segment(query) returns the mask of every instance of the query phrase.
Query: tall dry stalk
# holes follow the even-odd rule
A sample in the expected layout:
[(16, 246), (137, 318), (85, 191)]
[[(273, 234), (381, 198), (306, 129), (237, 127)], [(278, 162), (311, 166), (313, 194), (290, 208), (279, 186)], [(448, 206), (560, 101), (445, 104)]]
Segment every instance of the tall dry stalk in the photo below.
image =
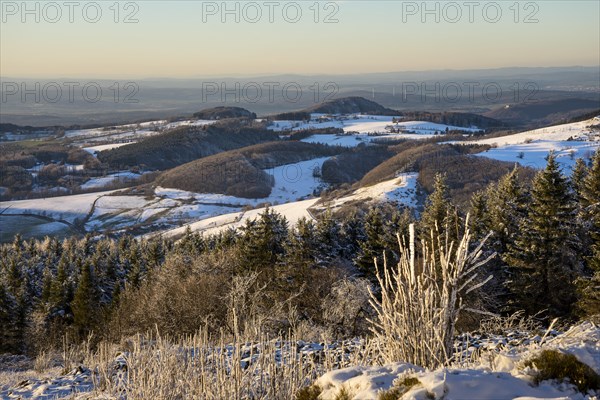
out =
[[(370, 321), (382, 358), (385, 363), (403, 361), (429, 368), (434, 368), (448, 363), (453, 356), (453, 340), (455, 325), (461, 311), (466, 310), (477, 312), (483, 311), (468, 309), (463, 302), (463, 296), (482, 286), (490, 280), (490, 276), (476, 284), (477, 269), (489, 261), (494, 255), (482, 260), (482, 247), (485, 240), (473, 251), (468, 251), (471, 237), (468, 227), (457, 247), (453, 242), (443, 241), (441, 236), (432, 231), (430, 240), (421, 240), (422, 254), (417, 266), (415, 244), (415, 226), (411, 224), (409, 230), (409, 242), (397, 235), (401, 257), (396, 268), (388, 268), (384, 253), (384, 269), (380, 271), (375, 260), (377, 280), (381, 289), (380, 298), (370, 290), (371, 302), (376, 311), (376, 318)], [(468, 216), (465, 226), (469, 227)]]

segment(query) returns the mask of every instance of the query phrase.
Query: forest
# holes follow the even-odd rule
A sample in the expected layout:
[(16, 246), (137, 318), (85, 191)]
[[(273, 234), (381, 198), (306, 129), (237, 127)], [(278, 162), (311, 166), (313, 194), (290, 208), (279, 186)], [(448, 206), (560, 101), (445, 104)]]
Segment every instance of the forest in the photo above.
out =
[[(597, 151), (590, 166), (579, 160), (570, 179), (563, 174), (552, 153), (548, 156), (546, 168), (536, 173), (531, 180), (522, 180), (516, 168), (472, 196), (466, 212), (452, 202), (444, 175), (437, 174), (424, 210), (419, 214), (395, 204), (381, 204), (339, 215), (324, 211), (315, 221), (304, 219), (293, 227), (281, 216), (268, 209), (255, 220), (249, 220), (239, 231), (229, 230), (209, 237), (188, 231), (180, 240), (162, 238), (147, 240), (124, 236), (118, 239), (88, 236), (60, 241), (54, 238), (24, 241), (18, 236), (0, 248), (0, 351), (33, 355), (62, 346), (65, 340), (76, 343), (93, 338), (92, 345), (105, 341), (118, 341), (134, 334), (151, 330), (173, 336), (192, 334), (202, 328), (213, 333), (254, 335), (258, 332), (275, 335), (291, 331), (301, 336), (341, 338), (370, 335), (368, 320), (375, 315), (367, 293), (381, 291), (376, 271), (385, 265), (392, 266), (401, 259), (397, 235), (404, 235), (414, 223), (418, 238), (441, 237), (439, 252), (450, 243), (458, 243), (468, 227), (473, 236), (471, 247), (481, 246), (485, 256), (493, 256), (476, 280), (492, 275), (492, 279), (466, 297), (470, 308), (506, 316), (518, 311), (545, 323), (555, 318), (568, 322), (591, 317), (600, 310), (600, 155)], [(477, 329), (481, 315), (464, 313), (457, 322), (457, 332)], [(422, 258), (424, 249), (417, 243), (417, 255)]]

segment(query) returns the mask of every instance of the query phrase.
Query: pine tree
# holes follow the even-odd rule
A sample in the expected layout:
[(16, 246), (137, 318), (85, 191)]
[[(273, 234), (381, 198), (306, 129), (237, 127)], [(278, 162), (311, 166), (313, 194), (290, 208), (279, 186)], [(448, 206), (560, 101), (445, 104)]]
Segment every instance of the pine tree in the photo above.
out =
[(596, 151), (592, 163), (592, 165), (581, 186), (580, 209), (581, 220), (584, 221), (584, 228), (588, 232), (590, 247), (590, 254), (585, 261), (590, 272), (578, 281), (578, 290), (580, 297), (578, 307), (585, 316), (600, 313), (600, 151)]
[(517, 165), (512, 171), (500, 179), (496, 186), (491, 186), (487, 195), (487, 203), (489, 226), (492, 236), (489, 241), (495, 251), (503, 255), (513, 243), (515, 239), (519, 234), (519, 223), (525, 217), (528, 198), (527, 194), (521, 186), (519, 182)]
[(283, 246), (288, 233), (287, 219), (268, 208), (254, 220), (247, 220), (245, 225), (241, 229), (243, 235), (240, 247), (242, 263), (246, 270), (255, 271), (265, 270), (270, 278), (274, 278), (278, 258), (283, 252)]
[(339, 237), (340, 235), (340, 228), (331, 211), (329, 210), (323, 213), (317, 221), (315, 228), (316, 241), (317, 245), (319, 263), (328, 265), (334, 260), (338, 258), (340, 251)]
[(312, 221), (305, 218), (301, 218), (294, 227), (289, 230), (288, 239), (285, 245), (285, 252), (280, 261), (296, 274), (302, 274), (305, 269), (315, 266), (317, 262), (318, 243), (316, 238), (315, 225)]
[(554, 154), (550, 152), (545, 170), (538, 172), (534, 179), (531, 195), (531, 204), (526, 217), (522, 219), (519, 226), (520, 234), (513, 244), (509, 244), (509, 250), (505, 259), (508, 263), (512, 274), (512, 280), (509, 287), (514, 300), (512, 306), (518, 309), (523, 309), (530, 315), (546, 310), (548, 317), (569, 316), (575, 298), (574, 281), (580, 269), (580, 262), (578, 258), (579, 242), (575, 234), (576, 209), (567, 180), (561, 172), (555, 158)]
[(448, 245), (453, 242), (457, 244), (461, 229), (460, 224), (460, 220), (457, 209), (450, 200), (449, 188), (446, 183), (446, 178), (444, 174), (437, 173), (435, 177), (433, 192), (428, 197), (426, 206), (421, 216), (420, 225), (421, 236), (426, 240), (430, 240), (431, 234), (433, 232), (443, 238), (442, 242)]
[(490, 222), (488, 206), (488, 199), (485, 191), (478, 191), (471, 196), (470, 207), (470, 220), (471, 224), (470, 228), (473, 233), (473, 237), (477, 240), (481, 240), (486, 237), (489, 232), (491, 223)]
[(74, 326), (80, 335), (84, 335), (95, 328), (97, 322), (99, 303), (99, 298), (96, 287), (92, 269), (89, 263), (85, 263), (82, 269), (82, 273), (77, 286), (71, 306), (73, 312)]
[(581, 201), (584, 189), (585, 183), (585, 179), (588, 173), (588, 169), (586, 163), (582, 158), (578, 158), (574, 167), (572, 175), (571, 180), (572, 187), (575, 193), (576, 199), (578, 202)]
[(360, 249), (359, 253), (354, 262), (365, 277), (375, 280), (375, 273), (374, 258), (381, 259), (386, 248), (386, 244), (384, 239), (385, 233), (383, 218), (379, 209), (375, 207), (371, 207), (364, 219), (364, 226), (365, 240), (359, 243)]
[(17, 314), (17, 304), (15, 299), (2, 283), (0, 281), (0, 353), (7, 353), (16, 352), (18, 347), (17, 340), (17, 328), (16, 324)]

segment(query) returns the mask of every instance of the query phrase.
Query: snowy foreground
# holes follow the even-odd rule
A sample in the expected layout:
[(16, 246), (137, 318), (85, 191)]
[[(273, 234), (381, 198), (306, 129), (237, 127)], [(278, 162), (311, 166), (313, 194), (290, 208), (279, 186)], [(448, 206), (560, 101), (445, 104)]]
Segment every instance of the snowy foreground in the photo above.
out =
[[(532, 400), (537, 399), (597, 399), (598, 393), (580, 393), (568, 382), (544, 381), (538, 385), (534, 384), (535, 368), (525, 367), (524, 363), (542, 351), (551, 349), (571, 354), (600, 374), (600, 328), (586, 321), (562, 333), (551, 331), (542, 337), (536, 334), (516, 331), (503, 335), (463, 335), (456, 340), (457, 360), (451, 368), (424, 371), (421, 367), (403, 363), (381, 366), (368, 366), (376, 362), (377, 352), (365, 350), (377, 348), (375, 343), (355, 340), (328, 345), (298, 341), (294, 343), (272, 342), (277, 350), (273, 354), (260, 345), (242, 345), (237, 358), (231, 345), (225, 346), (225, 357), (229, 357), (230, 362), (239, 362), (242, 370), (250, 370), (255, 379), (260, 379), (252, 368), (256, 365), (268, 366), (259, 360), (264, 350), (272, 363), (279, 364), (283, 360), (297, 359), (314, 366), (314, 360), (327, 358), (328, 354), (337, 354), (337, 367), (356, 365), (323, 373), (314, 383), (322, 389), (319, 399), (377, 399), (386, 391), (409, 379), (413, 384), (400, 395), (399, 399), (475, 399), (479, 400), (502, 399)], [(33, 371), (9, 372), (7, 364), (0, 373), (0, 395), (2, 399), (31, 399), (74, 398), (79, 399), (114, 398), (93, 385), (99, 380), (95, 372), (83, 366), (79, 366), (66, 375), (49, 377), (47, 373), (37, 376)], [(126, 352), (118, 354), (112, 363), (112, 368), (120, 371), (133, 370), (135, 358)], [(195, 356), (201, 349), (181, 348), (177, 352)], [(119, 379), (120, 385), (126, 385), (122, 372)], [(352, 357), (360, 352), (369, 353), (360, 357)], [(158, 352), (152, 357), (160, 357)], [(261, 386), (257, 380), (255, 386)], [(346, 397), (339, 397), (345, 392)]]

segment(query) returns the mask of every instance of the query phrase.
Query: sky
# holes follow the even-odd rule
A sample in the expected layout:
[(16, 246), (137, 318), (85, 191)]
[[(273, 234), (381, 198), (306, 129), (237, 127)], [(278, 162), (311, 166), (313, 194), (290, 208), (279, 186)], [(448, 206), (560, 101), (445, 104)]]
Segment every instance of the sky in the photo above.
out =
[(233, 75), (252, 76), (274, 74), (336, 74), (453, 69), (478, 69), (508, 67), (600, 66), (600, 1), (428, 1), (371, 0), (323, 1), (163, 1), (157, 0), (135, 1), (0, 1), (0, 77), (184, 78)]

